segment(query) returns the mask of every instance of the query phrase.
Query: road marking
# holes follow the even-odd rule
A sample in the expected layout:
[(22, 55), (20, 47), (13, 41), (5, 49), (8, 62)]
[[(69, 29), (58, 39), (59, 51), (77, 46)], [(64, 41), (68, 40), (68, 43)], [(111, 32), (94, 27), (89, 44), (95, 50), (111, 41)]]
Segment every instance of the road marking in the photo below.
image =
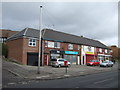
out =
[(47, 76), (42, 76), (36, 77), (37, 79), (41, 78), (50, 77), (49, 75), (45, 75)]
[(12, 85), (17, 83), (8, 83), (8, 85)]
[(110, 78), (112, 79), (107, 79), (102, 81), (94, 82), (94, 84), (102, 83), (109, 80), (113, 80), (115, 78)]

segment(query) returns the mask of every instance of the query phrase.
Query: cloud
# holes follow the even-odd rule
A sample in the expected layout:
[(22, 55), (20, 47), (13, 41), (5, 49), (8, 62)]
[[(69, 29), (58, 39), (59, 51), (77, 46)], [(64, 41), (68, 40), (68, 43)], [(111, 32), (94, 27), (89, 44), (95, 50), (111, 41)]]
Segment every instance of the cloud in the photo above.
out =
[(52, 28), (56, 30), (81, 36), (81, 35), (86, 37), (103, 41), (108, 45), (117, 44), (118, 30), (118, 6), (117, 2), (74, 2), (70, 3), (66, 2), (45, 2), (41, 3), (37, 2), (28, 3), (11, 3), (7, 2), (9, 3), (3, 3), (3, 13), (2, 11), (3, 19), (3, 28), (8, 28), (14, 30), (21, 30), (25, 28), (26, 27), (30, 27), (38, 29), (39, 25), (39, 14), (40, 16), (39, 10), (40, 12), (39, 6), (41, 5), (43, 6), (42, 13), (43, 18), (42, 19), (43, 28)]

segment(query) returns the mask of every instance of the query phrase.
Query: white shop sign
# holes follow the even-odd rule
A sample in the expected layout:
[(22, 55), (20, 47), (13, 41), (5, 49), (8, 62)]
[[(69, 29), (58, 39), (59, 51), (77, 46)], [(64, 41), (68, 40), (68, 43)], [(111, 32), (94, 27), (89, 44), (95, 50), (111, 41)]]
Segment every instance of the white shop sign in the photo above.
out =
[(51, 56), (61, 56), (58, 54), (51, 54)]

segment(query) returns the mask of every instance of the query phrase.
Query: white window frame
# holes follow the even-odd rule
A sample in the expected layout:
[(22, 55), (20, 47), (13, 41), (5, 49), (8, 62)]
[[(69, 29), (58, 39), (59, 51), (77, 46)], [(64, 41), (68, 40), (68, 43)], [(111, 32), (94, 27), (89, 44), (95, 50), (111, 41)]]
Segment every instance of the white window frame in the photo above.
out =
[[(33, 46), (34, 47), (36, 46), (36, 39), (29, 39), (29, 41), (28, 41), (28, 46)], [(35, 42), (33, 40), (35, 40)], [(31, 42), (31, 45), (30, 45)], [(32, 41), (31, 41), (32, 40)]]
[(68, 49), (73, 50), (73, 44), (68, 44)]

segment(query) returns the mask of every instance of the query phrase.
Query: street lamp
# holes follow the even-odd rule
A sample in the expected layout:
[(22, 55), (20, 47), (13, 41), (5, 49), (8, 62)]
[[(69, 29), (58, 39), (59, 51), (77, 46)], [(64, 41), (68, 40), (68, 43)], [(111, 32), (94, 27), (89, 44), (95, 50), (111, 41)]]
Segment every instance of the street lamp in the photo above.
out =
[(42, 21), (42, 6), (40, 6), (40, 10), (39, 23), (39, 39), (38, 50), (39, 48), (38, 53), (38, 69), (37, 73), (40, 74), (40, 65), (41, 53), (41, 33)]

